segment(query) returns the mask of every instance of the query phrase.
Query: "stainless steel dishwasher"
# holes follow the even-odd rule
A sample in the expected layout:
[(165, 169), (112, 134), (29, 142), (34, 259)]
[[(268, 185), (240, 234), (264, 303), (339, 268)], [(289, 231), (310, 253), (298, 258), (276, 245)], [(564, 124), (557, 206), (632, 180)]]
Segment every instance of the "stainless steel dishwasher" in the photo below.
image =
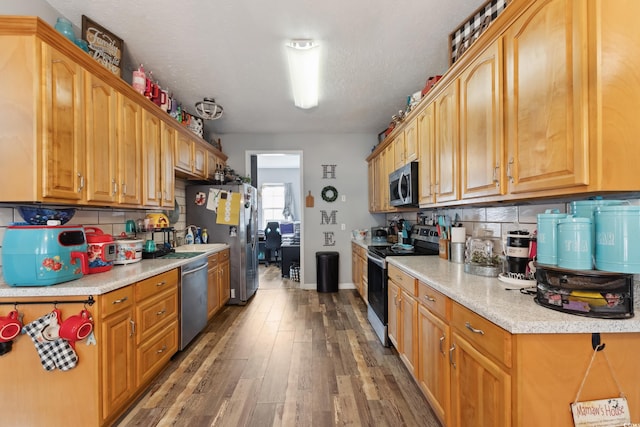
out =
[(181, 267), (181, 286), (180, 327), (181, 333), (179, 350), (182, 350), (190, 343), (197, 334), (203, 330), (207, 323), (207, 282), (208, 276), (207, 272), (208, 262), (206, 256), (204, 258), (190, 262)]

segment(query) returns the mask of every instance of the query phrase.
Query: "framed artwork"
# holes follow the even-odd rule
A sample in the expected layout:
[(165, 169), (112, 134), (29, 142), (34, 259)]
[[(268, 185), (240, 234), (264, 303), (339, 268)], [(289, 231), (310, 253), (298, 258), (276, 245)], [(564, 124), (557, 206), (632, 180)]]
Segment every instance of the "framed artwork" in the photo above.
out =
[(123, 55), (123, 40), (89, 18), (83, 14), (82, 19), (82, 39), (87, 42), (90, 55), (96, 60), (113, 73), (120, 77), (122, 73), (121, 62)]

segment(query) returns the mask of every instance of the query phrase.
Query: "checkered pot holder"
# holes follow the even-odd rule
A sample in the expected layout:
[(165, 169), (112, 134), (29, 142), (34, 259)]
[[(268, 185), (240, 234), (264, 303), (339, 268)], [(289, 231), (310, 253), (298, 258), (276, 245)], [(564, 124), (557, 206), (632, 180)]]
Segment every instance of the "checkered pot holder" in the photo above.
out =
[(48, 371), (59, 369), (63, 371), (69, 370), (75, 367), (78, 361), (77, 355), (69, 342), (57, 336), (57, 332), (54, 336), (43, 332), (47, 329), (54, 330), (58, 325), (58, 317), (55, 311), (43, 316), (24, 326), (22, 332), (29, 335), (34, 343), (44, 369)]

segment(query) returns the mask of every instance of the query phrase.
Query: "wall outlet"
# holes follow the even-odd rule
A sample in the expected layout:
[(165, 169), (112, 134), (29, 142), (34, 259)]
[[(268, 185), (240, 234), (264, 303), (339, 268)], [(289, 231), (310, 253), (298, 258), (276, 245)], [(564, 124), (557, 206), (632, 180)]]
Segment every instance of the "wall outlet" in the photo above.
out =
[(341, 224), (341, 230), (345, 230), (346, 229), (346, 225), (345, 224)]
[(341, 197), (341, 201), (344, 202), (346, 201), (346, 195), (342, 195)]
[(235, 289), (231, 289), (230, 292), (231, 293), (231, 297), (232, 299), (236, 298), (235, 293)]

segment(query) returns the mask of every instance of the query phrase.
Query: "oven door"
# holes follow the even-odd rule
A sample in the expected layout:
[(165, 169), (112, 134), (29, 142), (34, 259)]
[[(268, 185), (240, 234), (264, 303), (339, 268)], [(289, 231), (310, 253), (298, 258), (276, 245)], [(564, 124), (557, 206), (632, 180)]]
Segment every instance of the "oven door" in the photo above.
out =
[(387, 267), (385, 259), (370, 252), (368, 254), (368, 300), (369, 304), (368, 311), (368, 319), (378, 337), (384, 346), (389, 346), (387, 331), (388, 313), (388, 294), (387, 286), (388, 282)]

